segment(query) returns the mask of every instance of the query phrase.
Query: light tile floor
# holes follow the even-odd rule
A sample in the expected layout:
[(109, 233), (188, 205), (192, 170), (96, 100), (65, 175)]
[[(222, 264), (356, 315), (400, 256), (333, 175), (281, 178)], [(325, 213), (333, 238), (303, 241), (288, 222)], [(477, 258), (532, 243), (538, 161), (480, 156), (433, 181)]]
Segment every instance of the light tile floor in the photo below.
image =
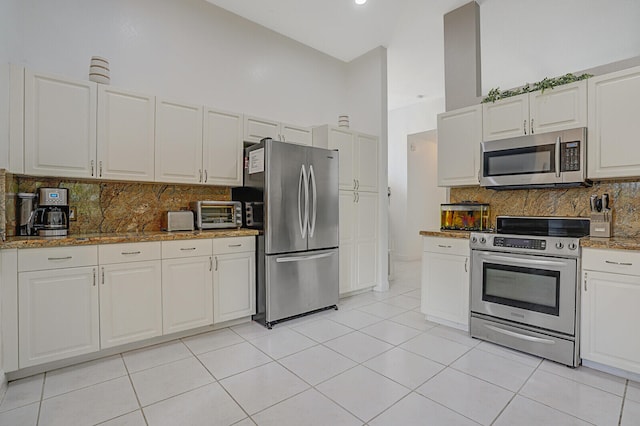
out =
[(340, 300), (340, 311), (329, 311), (281, 324), (270, 330), (252, 322), (37, 375), (10, 383), (0, 407), (0, 425), (133, 425), (378, 425), (640, 425), (640, 384), (582, 367), (574, 369), (471, 338), (467, 334), (425, 321), (420, 311), (419, 263), (397, 263), (396, 277), (387, 293), (370, 292)]

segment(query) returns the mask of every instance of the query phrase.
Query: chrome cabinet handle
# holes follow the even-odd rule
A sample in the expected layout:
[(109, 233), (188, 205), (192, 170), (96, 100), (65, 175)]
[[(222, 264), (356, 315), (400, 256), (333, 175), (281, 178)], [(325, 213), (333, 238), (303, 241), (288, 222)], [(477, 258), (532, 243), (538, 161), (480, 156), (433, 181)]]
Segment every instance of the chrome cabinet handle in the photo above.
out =
[(96, 284), (96, 271), (94, 267), (93, 269), (93, 285), (95, 288)]
[(102, 177), (102, 161), (99, 161), (99, 177)]
[(91, 170), (91, 175), (93, 178), (94, 174), (94, 160), (91, 160), (90, 164)]
[(534, 134), (534, 118), (531, 118), (530, 125), (530, 134)]
[(354, 192), (353, 195), (353, 201), (355, 204), (356, 200), (356, 192)]
[(584, 276), (584, 289), (586, 293), (587, 291), (587, 274), (585, 271)]
[(634, 263), (626, 262), (620, 262), (610, 261), (606, 260), (605, 263), (610, 264), (622, 266), (632, 266), (633, 264)]
[(215, 271), (218, 271), (218, 259), (216, 255), (215, 258)]
[(353, 179), (353, 189), (355, 190), (357, 189), (356, 184), (356, 179)]
[(196, 247), (191, 247), (187, 248), (180, 248), (181, 251), (191, 251), (196, 250)]
[(209, 271), (212, 271), (213, 260), (211, 256), (209, 258)]
[(202, 169), (199, 169), (199, 182), (202, 182), (203, 180), (203, 178)]
[(523, 127), (524, 135), (527, 135), (526, 124), (527, 124), (527, 120), (525, 119), (523, 123)]
[(359, 194), (360, 193), (356, 192), (356, 203), (359, 203)]
[(105, 276), (104, 267), (102, 267), (101, 275), (102, 279), (102, 285), (106, 284), (105, 283)]
[(67, 256), (63, 257), (48, 257), (49, 262), (50, 261), (54, 261), (67, 260), (72, 259), (72, 256)]
[(356, 180), (357, 185), (356, 190), (360, 189), (359, 188), (359, 184), (360, 186), (359, 181), (359, 179)]
[(134, 251), (130, 252), (121, 252), (122, 255), (136, 255), (141, 253), (141, 251)]
[(233, 244), (231, 245), (231, 244), (227, 246), (231, 248), (234, 247), (240, 247), (243, 245), (241, 244)]
[(204, 171), (204, 177), (205, 175), (204, 182), (207, 183), (208, 179), (208, 173), (206, 168)]
[(438, 247), (442, 248), (446, 248), (449, 249), (453, 247), (450, 245), (444, 245), (438, 244)]
[(468, 258), (465, 258), (465, 265), (464, 263), (465, 272), (468, 272), (468, 266), (467, 268), (468, 262)]

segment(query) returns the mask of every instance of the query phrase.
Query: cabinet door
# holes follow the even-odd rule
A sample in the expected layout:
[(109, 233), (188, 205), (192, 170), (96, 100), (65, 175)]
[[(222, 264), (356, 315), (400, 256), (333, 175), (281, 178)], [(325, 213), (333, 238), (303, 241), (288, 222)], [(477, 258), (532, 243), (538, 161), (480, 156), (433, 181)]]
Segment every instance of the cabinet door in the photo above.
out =
[(581, 320), (581, 358), (640, 374), (640, 339), (633, 336), (632, 330), (640, 321), (640, 277), (635, 276), (588, 271), (584, 271), (583, 276), (583, 284)]
[(298, 126), (282, 123), (281, 126), (280, 131), (282, 139), (280, 140), (287, 142), (310, 146), (312, 145), (312, 129), (308, 127), (304, 127)]
[(99, 349), (98, 288), (96, 284), (96, 267), (71, 268), (18, 273), (19, 367), (22, 368), (96, 351)]
[(164, 334), (172, 333), (197, 327), (211, 325), (213, 321), (213, 295), (212, 256), (199, 256), (176, 259), (166, 259), (162, 261), (163, 329)]
[(357, 146), (356, 153), (357, 157), (357, 166), (356, 187), (358, 191), (372, 192), (376, 192), (378, 187), (378, 141), (377, 137), (360, 134), (356, 134), (355, 138)]
[(353, 260), (355, 241), (355, 200), (356, 194), (352, 191), (345, 191), (341, 190), (339, 193), (339, 292), (342, 294), (354, 291), (356, 287), (354, 281), (353, 264)]
[(153, 181), (154, 177), (155, 108), (155, 97), (113, 88), (103, 85), (98, 86), (98, 109), (97, 140), (98, 169), (97, 174), (99, 178), (135, 181)]
[(274, 140), (280, 140), (280, 123), (269, 120), (248, 116), (244, 116), (244, 141), (257, 143), (264, 138), (271, 138)]
[(205, 111), (204, 121), (203, 152), (204, 184), (234, 186), (242, 185), (243, 145), (243, 118), (241, 114), (219, 111), (208, 108)]
[(376, 285), (377, 269), (377, 217), (378, 207), (377, 203), (378, 199), (377, 194), (373, 193), (358, 192), (356, 195), (356, 201), (354, 227), (356, 232), (355, 239), (355, 290), (362, 289)]
[(464, 108), (438, 115), (438, 133), (437, 164), (438, 186), (455, 186), (478, 185), (479, 163), (482, 138), (482, 106), (478, 105), (472, 107)]
[(31, 175), (40, 175), (85, 178), (95, 177), (96, 145), (96, 83), (61, 79), (57, 77), (34, 73), (26, 69), (25, 73), (24, 134), (25, 173)]
[(255, 252), (245, 252), (241, 253), (218, 255), (214, 257), (214, 293), (213, 297), (214, 323), (218, 323), (249, 316), (255, 314), (256, 310), (255, 290)]
[(640, 121), (637, 113), (640, 109), (640, 66), (626, 70), (588, 79), (588, 112), (589, 116), (588, 139), (588, 168), (587, 173), (589, 178), (640, 177), (640, 151), (637, 145), (637, 138), (640, 133)]
[(105, 265), (100, 267), (100, 322), (101, 348), (107, 348), (162, 335), (162, 314), (161, 269), (159, 260), (149, 261)]
[(565, 85), (542, 91), (533, 92), (529, 94), (530, 108), (530, 130), (532, 134), (563, 130), (581, 127), (587, 127), (587, 81), (580, 81), (575, 83)]
[(484, 141), (501, 139), (525, 135), (529, 134), (529, 94), (523, 94), (494, 102), (483, 104), (483, 139)]
[(354, 168), (355, 150), (355, 143), (353, 133), (347, 130), (333, 128), (329, 128), (328, 135), (328, 149), (337, 149), (339, 152), (339, 189), (352, 190), (356, 188), (356, 177)]
[(203, 120), (202, 107), (172, 102), (158, 99), (156, 103), (156, 132), (155, 155), (155, 181), (178, 183), (199, 183), (203, 182), (202, 157), (202, 144)]
[(458, 325), (468, 331), (469, 301), (469, 257), (431, 252), (423, 252), (422, 269), (422, 289), (421, 310), (428, 318), (442, 319)]

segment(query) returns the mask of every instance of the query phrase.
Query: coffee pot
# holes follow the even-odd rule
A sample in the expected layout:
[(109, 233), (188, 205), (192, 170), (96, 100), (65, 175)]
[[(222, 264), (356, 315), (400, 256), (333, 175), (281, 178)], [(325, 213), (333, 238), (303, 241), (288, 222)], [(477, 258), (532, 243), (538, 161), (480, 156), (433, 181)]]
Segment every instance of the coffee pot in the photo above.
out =
[(68, 218), (69, 214), (68, 195), (68, 189), (64, 188), (44, 188), (42, 187), (38, 189), (38, 206), (35, 210), (33, 216), (33, 229), (37, 235), (47, 237), (53, 237), (66, 236), (68, 233)]

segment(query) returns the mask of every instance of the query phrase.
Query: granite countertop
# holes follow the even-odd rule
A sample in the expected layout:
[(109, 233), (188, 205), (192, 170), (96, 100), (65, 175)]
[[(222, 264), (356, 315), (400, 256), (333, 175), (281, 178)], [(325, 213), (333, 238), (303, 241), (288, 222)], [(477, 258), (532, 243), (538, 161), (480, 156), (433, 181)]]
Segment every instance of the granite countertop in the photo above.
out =
[(454, 238), (465, 239), (469, 239), (471, 231), (443, 231), (439, 230), (435, 231), (429, 231), (423, 230), (419, 232), (421, 236), (439, 237)]
[(7, 237), (6, 242), (0, 242), (0, 249), (19, 248), (17, 249), (32, 248), (87, 245), (102, 244), (163, 241), (191, 239), (199, 239), (233, 237), (254, 236), (259, 235), (259, 231), (251, 229), (220, 229), (216, 230), (196, 231), (178, 231), (170, 232), (158, 231), (138, 233), (112, 233), (74, 234), (63, 237), (49, 237), (49, 238), (34, 236), (28, 237)]
[[(640, 250), (640, 238), (632, 238), (616, 237), (606, 238), (584, 237), (580, 239), (580, 247), (585, 247), (603, 249), (634, 250)], [(419, 235), (424, 236), (452, 238), (469, 239), (470, 231), (426, 231), (422, 230)]]

